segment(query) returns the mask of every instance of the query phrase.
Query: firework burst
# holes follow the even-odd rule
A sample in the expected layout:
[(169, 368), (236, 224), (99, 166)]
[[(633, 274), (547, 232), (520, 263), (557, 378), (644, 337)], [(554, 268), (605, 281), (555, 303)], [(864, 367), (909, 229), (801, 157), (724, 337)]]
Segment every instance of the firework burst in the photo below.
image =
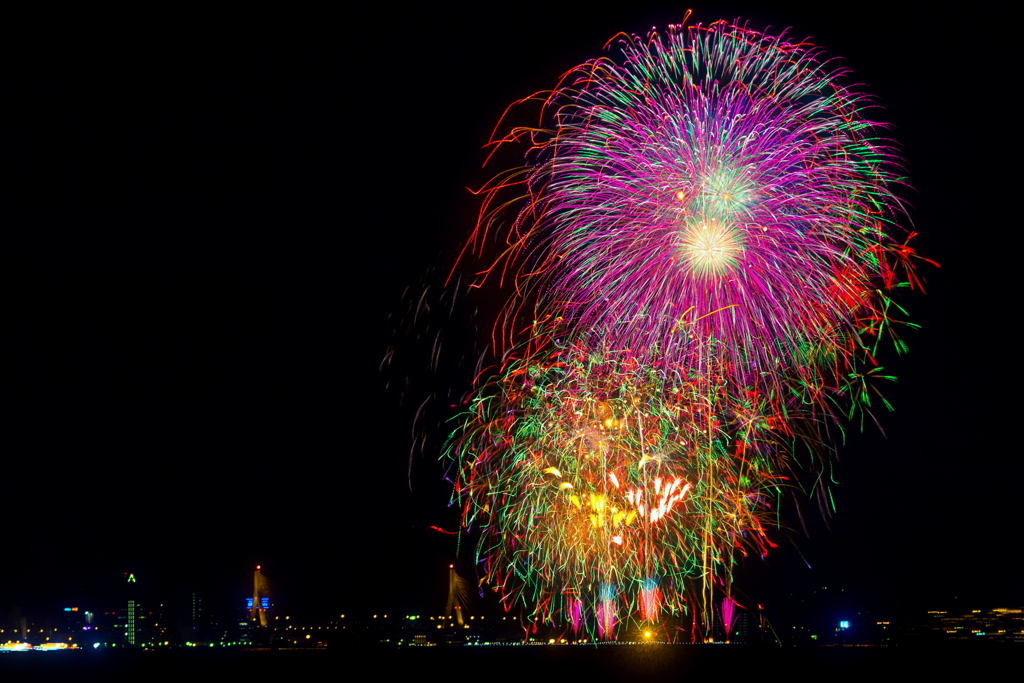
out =
[(838, 84), (845, 72), (831, 68), (816, 48), (719, 22), (707, 27), (672, 27), (667, 34), (620, 38), (621, 59), (598, 59), (575, 69), (544, 100), (545, 128), (516, 130), (499, 144), (531, 133), (530, 165), (500, 177), (487, 188), (486, 209), (477, 234), (496, 229), (490, 207), (509, 190), (526, 190), (523, 207), (506, 233), (511, 244), (504, 267), (518, 274), (518, 291), (535, 295), (514, 300), (513, 307), (535, 301), (534, 318), (556, 317), (564, 321), (559, 334), (586, 348), (628, 349), (644, 362), (672, 366), (701, 364), (727, 370), (739, 385), (795, 384), (809, 390), (820, 385), (820, 376), (840, 377), (870, 356), (877, 336), (893, 325), (888, 291), (900, 283), (896, 273), (913, 253), (891, 237), (902, 210), (890, 187), (901, 180), (895, 154), (880, 132), (885, 127), (862, 116), (870, 99)]
[[(530, 314), (529, 333), (509, 340), (511, 358), (476, 396), (449, 448), (465, 525), (483, 529), (477, 555), (508, 604), (520, 601), (539, 619), (592, 624), (606, 638), (626, 615), (653, 621), (662, 611), (700, 613), (694, 630), (711, 628), (714, 586), (726, 587), (720, 613), (732, 620), (731, 558), (770, 547), (764, 526), (772, 522), (796, 444), (827, 448), (823, 427), (870, 405), (871, 381), (882, 376), (875, 357), (879, 340), (892, 334), (903, 312), (889, 297), (895, 288), (916, 286), (913, 249), (893, 237), (903, 209), (890, 188), (902, 180), (894, 150), (880, 133), (885, 127), (863, 115), (871, 100), (840, 83), (845, 75), (810, 45), (720, 22), (616, 39), (617, 53), (576, 67), (553, 91), (541, 94), (541, 126), (512, 129), (496, 146), (528, 139), (527, 165), (501, 174), (484, 189), (484, 209), (468, 250), (477, 251), (499, 229), (509, 247), (484, 272), (512, 273), (516, 286), (505, 319)], [(520, 207), (509, 224), (502, 223), (516, 201)]]
[(761, 556), (771, 544), (763, 529), (785, 478), (777, 473), (785, 459), (788, 423), (769, 413), (771, 406), (755, 395), (729, 396), (720, 378), (703, 378), (687, 372), (658, 372), (631, 359), (567, 351), (554, 353), (548, 360), (511, 363), (505, 376), (476, 398), (453, 456), (461, 464), (456, 497), (463, 501), (465, 525), (482, 527), (477, 556), (510, 605), (517, 600), (534, 607), (534, 619), (579, 624), (573, 613), (591, 616), (600, 636), (608, 636), (619, 617), (635, 614), (654, 622), (662, 611), (684, 612), (687, 592), (696, 597), (717, 580), (712, 565), (752, 551)]

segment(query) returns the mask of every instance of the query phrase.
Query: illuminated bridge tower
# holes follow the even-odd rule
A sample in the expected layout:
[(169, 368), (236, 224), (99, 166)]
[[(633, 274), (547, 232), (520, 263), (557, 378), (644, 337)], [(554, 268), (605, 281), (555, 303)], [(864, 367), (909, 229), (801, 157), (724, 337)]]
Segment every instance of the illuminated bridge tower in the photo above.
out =
[(455, 619), (459, 627), (464, 627), (465, 624), (463, 615), (463, 611), (467, 596), (467, 582), (454, 571), (454, 565), (450, 565), (449, 580), (449, 592), (445, 616), (446, 625), (452, 625), (452, 612), (455, 611)]
[(269, 582), (261, 573), (261, 567), (258, 565), (254, 573), (254, 578), (253, 597), (248, 600), (248, 607), (250, 611), (250, 619), (254, 622), (258, 620), (260, 627), (268, 627), (267, 609), (269, 609), (271, 596)]

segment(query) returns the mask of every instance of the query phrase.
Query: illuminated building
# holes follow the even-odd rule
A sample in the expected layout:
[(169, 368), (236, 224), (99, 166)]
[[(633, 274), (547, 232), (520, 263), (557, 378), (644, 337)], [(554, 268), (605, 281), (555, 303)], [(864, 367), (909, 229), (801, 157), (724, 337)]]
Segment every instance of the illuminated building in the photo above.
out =
[(123, 574), (122, 595), (122, 605), (117, 616), (117, 623), (115, 624), (116, 638), (128, 646), (136, 646), (142, 644), (141, 634), (145, 620), (145, 616), (143, 612), (138, 581), (134, 573), (127, 572)]
[(1024, 608), (996, 608), (987, 611), (975, 610), (965, 613), (935, 610), (929, 611), (925, 620), (918, 627), (916, 635), (923, 640), (942, 641), (990, 642), (1007, 643), (1011, 642), (1024, 643)]

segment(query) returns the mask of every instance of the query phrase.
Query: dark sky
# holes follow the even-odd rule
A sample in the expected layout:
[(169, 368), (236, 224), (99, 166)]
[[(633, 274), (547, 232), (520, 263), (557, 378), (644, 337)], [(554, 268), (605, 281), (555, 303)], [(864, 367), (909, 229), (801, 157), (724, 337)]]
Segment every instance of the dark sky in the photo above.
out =
[[(284, 602), (296, 610), (427, 609), (443, 607), (444, 570), (455, 542), (427, 527), (453, 527), (434, 429), (406, 479), (414, 411), (431, 391), (433, 419), (446, 416), (445, 392), (464, 381), (457, 371), (428, 386), (417, 365), (440, 321), (417, 321), (422, 339), (399, 335), (399, 358), (383, 372), (378, 368), (398, 329), (411, 329), (405, 304), (447, 268), (472, 226), (477, 201), (465, 188), (485, 181), (482, 146), (507, 103), (553, 84), (567, 68), (593, 57), (617, 31), (639, 32), (681, 20), (685, 5), (623, 3), (616, 11), (496, 5), (466, 13), (425, 5), (404, 14), (389, 6), (320, 16), (116, 14), (11, 18), (0, 92), (5, 189), (0, 228), (2, 339), (0, 362), (0, 503), (5, 511), (0, 573), (0, 607), (99, 601), (122, 571), (135, 571), (158, 590), (194, 585), (225, 605), (242, 596), (254, 564), (262, 563)], [(1019, 579), (1022, 463), (1019, 436), (1021, 370), (1017, 358), (1018, 159), (1019, 59), (999, 33), (1001, 17), (973, 4), (964, 15), (914, 14), (882, 2), (838, 10), (820, 3), (756, 9), (729, 3), (694, 7), (694, 22), (740, 17), (810, 37), (849, 67), (877, 98), (905, 157), (918, 250), (943, 266), (922, 269), (929, 293), (902, 299), (923, 329), (905, 334), (911, 353), (886, 360), (899, 381), (885, 393), (897, 411), (880, 417), (886, 438), (874, 426), (849, 430), (836, 467), (836, 517), (810, 523), (810, 539), (793, 533), (762, 566), (747, 567), (752, 594), (777, 604), (785, 593), (825, 581), (843, 585), (890, 606), (960, 601), (1024, 605)], [(442, 334), (452, 357), (482, 341), (479, 334), (448, 321)], [(468, 551), (459, 563), (471, 575)]]

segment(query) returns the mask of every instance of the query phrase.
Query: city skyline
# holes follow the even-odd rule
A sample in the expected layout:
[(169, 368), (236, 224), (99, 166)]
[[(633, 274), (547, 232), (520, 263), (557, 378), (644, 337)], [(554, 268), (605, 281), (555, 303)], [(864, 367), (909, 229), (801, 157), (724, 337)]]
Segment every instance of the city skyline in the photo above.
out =
[[(146, 585), (132, 573), (124, 572), (118, 581), (120, 596), (109, 605), (90, 597), (84, 606), (29, 610), (16, 607), (0, 613), (0, 651), (117, 648), (136, 650), (192, 648), (320, 648), (358, 644), (423, 645), (552, 644), (591, 645), (607, 639), (576, 630), (571, 622), (532, 623), (470, 597), (460, 586), (465, 583), (449, 564), (446, 608), (440, 610), (395, 612), (312, 614), (280, 608), (276, 598), (277, 591), (256, 568), (253, 597), (210, 608), (202, 593), (178, 588), (170, 592)], [(666, 615), (656, 623), (624, 620), (614, 640), (624, 643), (665, 644), (724, 643), (779, 647), (911, 647), (942, 643), (958, 646), (994, 645), (1024, 642), (1024, 608), (1007, 606), (982, 609), (963, 608), (918, 610), (866, 609), (857, 593), (834, 586), (809, 589), (790, 597), (798, 610), (768, 610), (761, 605), (738, 612), (727, 633), (718, 618), (708, 630), (680, 614)]]

